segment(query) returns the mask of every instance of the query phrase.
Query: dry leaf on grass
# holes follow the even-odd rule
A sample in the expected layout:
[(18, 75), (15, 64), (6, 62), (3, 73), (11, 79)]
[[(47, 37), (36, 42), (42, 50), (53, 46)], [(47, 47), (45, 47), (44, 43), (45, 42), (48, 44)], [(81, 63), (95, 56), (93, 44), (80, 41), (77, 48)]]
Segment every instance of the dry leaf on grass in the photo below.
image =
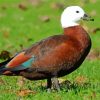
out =
[(20, 9), (26, 11), (24, 10), (28, 10), (27, 9), (26, 5), (22, 4), (19, 4), (18, 6)]
[(58, 3), (53, 3), (51, 4), (51, 8), (56, 9), (64, 9), (65, 7), (66, 6), (62, 3), (56, 2)]
[(4, 10), (8, 9), (7, 8), (7, 6), (3, 5), (1, 8)]
[(87, 55), (87, 59), (91, 60), (100, 59), (100, 50), (91, 50), (88, 56)]
[(30, 94), (36, 94), (37, 92), (29, 90), (21, 90), (17, 92), (17, 95), (20, 96), (26, 96)]
[(94, 34), (98, 32), (99, 30), (100, 32), (100, 28), (96, 28), (94, 29), (93, 29), (92, 33), (94, 33)]
[(29, 0), (29, 3), (30, 1), (33, 6), (37, 6), (41, 4), (42, 4), (43, 1), (41, 0)]
[[(10, 32), (11, 31), (10, 27), (2, 27), (0, 30), (0, 32), (4, 33), (3, 34), (4, 39), (5, 38), (9, 38)], [(6, 16), (5, 13), (4, 15), (0, 15), (0, 17)]]
[(83, 85), (88, 82), (88, 79), (84, 76), (77, 76), (75, 79), (75, 83), (80, 84), (78, 85)]
[(90, 0), (91, 3), (96, 3), (98, 1), (96, 0)]
[(50, 21), (50, 17), (48, 16), (42, 16), (41, 15), (40, 20), (44, 22), (49, 22)]
[(1, 59), (5, 60), (10, 58), (11, 53), (9, 51), (3, 50), (0, 54), (0, 59)]

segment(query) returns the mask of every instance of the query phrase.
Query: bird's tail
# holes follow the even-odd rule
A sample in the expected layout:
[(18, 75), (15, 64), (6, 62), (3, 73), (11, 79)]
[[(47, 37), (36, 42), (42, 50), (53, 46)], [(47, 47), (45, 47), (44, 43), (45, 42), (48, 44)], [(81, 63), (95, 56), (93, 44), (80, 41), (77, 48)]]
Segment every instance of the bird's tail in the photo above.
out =
[(6, 70), (7, 72), (8, 68), (6, 68), (6, 64), (12, 59), (9, 59), (1, 63), (0, 64), (0, 75), (2, 75)]

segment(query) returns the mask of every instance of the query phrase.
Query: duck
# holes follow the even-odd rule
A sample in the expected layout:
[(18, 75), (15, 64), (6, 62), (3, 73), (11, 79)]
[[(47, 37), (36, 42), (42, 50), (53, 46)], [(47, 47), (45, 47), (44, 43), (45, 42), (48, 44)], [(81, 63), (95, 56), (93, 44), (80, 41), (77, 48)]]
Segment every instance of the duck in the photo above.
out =
[(61, 15), (61, 25), (63, 30), (63, 34), (55, 35), (49, 37), (33, 44), (33, 45), (28, 48), (27, 48), (24, 50), (22, 50), (12, 57), (5, 61), (0, 63), (0, 75), (13, 76), (21, 76), (27, 79), (32, 80), (40, 80), (47, 79), (47, 89), (50, 90), (52, 86), (52, 82), (54, 82), (54, 84), (57, 90), (61, 90), (60, 89), (58, 78), (69, 74), (77, 69), (83, 63), (91, 48), (91, 40), (89, 35), (85, 30), (79, 23), (80, 20), (92, 21), (95, 19), (93, 19), (85, 13), (85, 11), (79, 6), (70, 6), (66, 8), (65, 8)]

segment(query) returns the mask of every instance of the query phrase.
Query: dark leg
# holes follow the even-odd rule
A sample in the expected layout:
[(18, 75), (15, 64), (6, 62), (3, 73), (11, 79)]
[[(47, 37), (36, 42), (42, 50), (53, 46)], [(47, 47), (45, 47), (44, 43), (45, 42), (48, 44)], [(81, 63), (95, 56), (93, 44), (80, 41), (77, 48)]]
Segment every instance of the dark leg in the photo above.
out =
[(48, 78), (47, 81), (47, 91), (50, 92), (51, 90), (51, 84), (52, 86), (51, 78)]
[(59, 81), (58, 81), (57, 77), (53, 77), (55, 78), (52, 78), (53, 84), (53, 88), (54, 88), (58, 91), (60, 91)]

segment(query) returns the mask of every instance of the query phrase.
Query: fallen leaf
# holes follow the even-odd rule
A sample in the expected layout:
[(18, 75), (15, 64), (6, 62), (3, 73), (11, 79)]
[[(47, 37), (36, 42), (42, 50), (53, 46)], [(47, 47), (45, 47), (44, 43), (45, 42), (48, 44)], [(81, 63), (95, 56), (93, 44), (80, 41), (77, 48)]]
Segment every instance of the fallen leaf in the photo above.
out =
[(82, 0), (81, 2), (85, 3), (85, 4), (89, 3), (89, 0)]
[(79, 85), (83, 85), (88, 82), (88, 79), (86, 77), (82, 76), (77, 76), (75, 79), (75, 83), (77, 83)]
[(26, 11), (24, 10), (28, 10), (27, 9), (26, 5), (22, 4), (19, 4), (18, 6), (20, 9)]
[(3, 31), (3, 36), (6, 38), (10, 37), (9, 36), (9, 32), (7, 31)]
[(29, 3), (30, 1), (33, 6), (38, 6), (44, 2), (41, 0), (29, 0)]
[(96, 0), (90, 0), (91, 3), (96, 3), (98, 1)]
[(34, 94), (38, 93), (30, 90), (21, 90), (17, 92), (17, 95), (20, 96), (26, 96), (30, 94)]
[(22, 44), (19, 45), (22, 51), (24, 48), (23, 44)]
[(11, 53), (9, 51), (3, 50), (0, 55), (0, 59), (5, 60), (10, 58)]
[(100, 31), (100, 28), (96, 28), (94, 29), (93, 29), (92, 33), (98, 33), (96, 32)]
[(42, 16), (41, 15), (40, 20), (44, 22), (49, 22), (50, 21), (50, 17), (48, 16)]
[(8, 9), (7, 8), (4, 4), (1, 8), (4, 10)]
[(87, 57), (87, 59), (91, 60), (100, 59), (100, 50), (96, 49), (98, 50), (91, 50)]
[(65, 7), (66, 6), (62, 3), (56, 2), (57, 3), (52, 3), (51, 6), (51, 8), (56, 9), (64, 9)]

